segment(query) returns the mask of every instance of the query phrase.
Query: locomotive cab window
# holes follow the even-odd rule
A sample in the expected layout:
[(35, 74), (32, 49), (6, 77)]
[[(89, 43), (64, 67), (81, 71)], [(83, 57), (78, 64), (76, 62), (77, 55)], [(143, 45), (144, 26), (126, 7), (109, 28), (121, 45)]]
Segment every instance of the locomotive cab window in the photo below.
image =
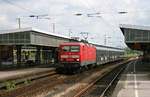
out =
[(62, 52), (69, 52), (70, 50), (70, 46), (62, 46), (61, 49)]
[(62, 52), (79, 52), (80, 51), (80, 47), (77, 45), (68, 46), (70, 45), (64, 45), (66, 46), (62, 46), (61, 49)]
[(70, 51), (73, 52), (79, 52), (79, 46), (75, 45), (76, 46), (70, 46)]

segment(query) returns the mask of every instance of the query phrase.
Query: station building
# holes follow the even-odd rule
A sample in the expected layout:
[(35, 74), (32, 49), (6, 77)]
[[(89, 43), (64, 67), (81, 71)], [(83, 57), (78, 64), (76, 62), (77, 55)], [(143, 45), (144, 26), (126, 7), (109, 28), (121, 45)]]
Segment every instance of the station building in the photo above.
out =
[(32, 28), (22, 28), (20, 29), (10, 30), (6, 30), (0, 31), (0, 66), (9, 64), (15, 64), (19, 66), (20, 66), (23, 64), (33, 64), (31, 63), (38, 64), (45, 64), (57, 62), (58, 58), (58, 48), (59, 44), (64, 42), (77, 41), (65, 36), (47, 32)]
[(150, 27), (146, 26), (129, 25), (125, 24), (121, 24), (120, 27), (120, 28), (122, 31), (125, 37), (125, 41), (128, 46), (132, 49), (137, 50), (149, 50), (150, 48), (150, 44), (149, 46), (150, 40)]
[(128, 45), (128, 47), (134, 50), (136, 50), (143, 51), (144, 55), (150, 55), (150, 27), (148, 26), (131, 25), (128, 24), (120, 24), (120, 28), (124, 35), (126, 44)]
[[(58, 61), (58, 48), (60, 43), (77, 42), (83, 42), (78, 40), (74, 38), (70, 38), (66, 36), (55, 34), (57, 33), (52, 33), (43, 31), (38, 29), (30, 28), (20, 28), (22, 29), (6, 30), (1, 30), (0, 33), (0, 67), (3, 66), (9, 65), (14, 66), (19, 66), (31, 64), (31, 65), (46, 64), (57, 63)], [(105, 46), (97, 44), (89, 43), (97, 47), (102, 47), (114, 49), (123, 50), (119, 48)]]

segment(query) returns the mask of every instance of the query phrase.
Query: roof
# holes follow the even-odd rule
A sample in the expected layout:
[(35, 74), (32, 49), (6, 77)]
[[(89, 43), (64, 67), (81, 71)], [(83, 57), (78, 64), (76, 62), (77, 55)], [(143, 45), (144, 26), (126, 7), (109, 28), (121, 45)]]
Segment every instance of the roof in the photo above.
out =
[[(92, 44), (93, 45), (99, 50), (113, 51), (118, 51), (123, 52), (125, 50), (118, 48), (112, 47), (100, 45), (96, 44), (98, 45)], [(85, 43), (62, 43), (59, 45), (83, 45)], [(90, 43), (89, 44), (90, 46)]]
[[(31, 27), (27, 28), (16, 29), (6, 30), (0, 30), (0, 35), (3, 34), (13, 33), (26, 32), (33, 32), (31, 31), (38, 33), (49, 35), (62, 38), (69, 39), (71, 39), (69, 37), (62, 35), (61, 35), (54, 33), (49, 32), (41, 30), (34, 28)], [(93, 43), (88, 43), (95, 46), (97, 46), (107, 48), (116, 49), (121, 50), (123, 49), (118, 48), (105, 46)], [(75, 40), (75, 42), (76, 42), (76, 41)]]
[(59, 45), (83, 45), (83, 43), (62, 43)]
[(122, 28), (131, 29), (144, 30), (150, 30), (150, 26), (143, 26), (137, 25), (125, 24), (120, 24), (119, 26), (122, 30)]
[(124, 52), (124, 51), (125, 50), (116, 48), (106, 47), (96, 47), (96, 49), (100, 50), (109, 51), (113, 51)]
[(69, 37), (62, 35), (58, 34), (45, 31), (34, 28), (30, 27), (26, 28), (17, 29), (5, 30), (0, 30), (0, 34), (12, 33), (21, 32), (33, 31), (38, 32), (44, 34), (55, 36), (65, 38), (71, 39)]

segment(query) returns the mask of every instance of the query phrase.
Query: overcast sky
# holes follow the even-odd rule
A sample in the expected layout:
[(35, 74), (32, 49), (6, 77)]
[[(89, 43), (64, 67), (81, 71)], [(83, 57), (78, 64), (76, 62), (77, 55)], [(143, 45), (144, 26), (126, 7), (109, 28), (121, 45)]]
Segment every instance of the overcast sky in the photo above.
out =
[[(71, 36), (75, 36), (76, 37), (78, 36), (82, 38), (80, 32), (87, 32), (89, 33), (88, 38), (89, 41), (95, 43), (100, 44), (104, 44), (104, 35), (106, 34), (107, 37), (111, 37), (112, 38), (107, 38), (107, 45), (110, 45), (116, 47), (122, 46), (123, 47), (125, 46), (123, 37), (122, 33), (119, 28), (119, 24), (124, 24), (145, 25), (150, 25), (150, 14), (149, 16), (150, 10), (150, 1), (146, 0), (0, 0), (0, 30), (14, 29), (18, 29), (18, 25), (17, 18), (21, 18), (21, 27), (23, 28), (28, 27), (32, 27), (43, 30), (53, 32), (53, 29), (52, 24), (55, 23), (56, 33), (68, 36), (69, 34), (69, 29), (71, 29)], [(27, 16), (34, 15), (46, 15), (48, 14), (50, 16), (40, 17), (41, 18), (51, 18), (50, 20), (46, 19), (38, 19), (29, 17)], [(87, 17), (87, 14), (91, 14), (93, 13), (102, 13), (99, 15), (93, 15), (94, 17)], [(128, 12), (127, 14), (119, 14), (117, 13), (121, 11)], [(84, 14), (81, 16), (77, 16), (73, 14), (80, 13)], [(97, 16), (101, 16), (100, 17), (96, 17)]]

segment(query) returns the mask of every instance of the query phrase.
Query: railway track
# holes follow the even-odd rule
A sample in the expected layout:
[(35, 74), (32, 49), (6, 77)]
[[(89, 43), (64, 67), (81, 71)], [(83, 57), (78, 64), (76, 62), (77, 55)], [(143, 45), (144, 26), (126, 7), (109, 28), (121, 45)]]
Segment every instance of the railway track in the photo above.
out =
[(55, 69), (52, 69), (52, 70), (41, 72), (39, 72), (31, 74), (28, 75), (28, 74), (20, 76), (15, 76), (11, 77), (1, 80), (0, 81), (0, 87), (1, 85), (0, 90), (1, 88), (5, 89), (6, 83), (6, 82), (10, 82), (15, 81), (17, 86), (18, 85), (19, 85), (23, 83), (26, 79), (30, 78), (31, 81), (38, 79), (43, 78), (47, 76), (49, 76), (55, 74), (56, 74)]
[(106, 93), (112, 85), (114, 82), (125, 68), (127, 66), (124, 64), (122, 65), (120, 65), (105, 73), (91, 83), (86, 87), (77, 93), (74, 97), (104, 97)]
[[(54, 71), (56, 70), (52, 70), (44, 72), (31, 75), (22, 77), (23, 78), (18, 77), (20, 78), (12, 78), (9, 80), (6, 81), (8, 82), (12, 82), (12, 80), (15, 81), (16, 85), (15, 84), (15, 88), (6, 89), (6, 82), (1, 82), (0, 85), (1, 86), (0, 89), (0, 97), (23, 97), (24, 94), (27, 93), (33, 89), (32, 87), (38, 86), (35, 84), (39, 84), (43, 81), (44, 81), (45, 78), (54, 78), (58, 76), (58, 74)], [(25, 81), (29, 78), (30, 78), (30, 82), (27, 82), (27, 84), (25, 84)], [(23, 96), (18, 96), (21, 95)]]
[[(23, 84), (23, 81), (21, 84), (17, 84), (20, 86), (16, 86), (16, 88), (8, 90), (7, 90), (3, 93), (2, 94), (0, 90), (0, 97), (33, 97), (31, 96), (37, 97), (35, 96), (40, 94), (40, 93), (53, 90), (55, 86), (65, 83), (69, 80), (77, 77), (75, 75), (74, 77), (69, 75), (70, 76), (56, 74), (55, 72), (51, 73), (53, 72), (50, 73), (49, 74), (47, 73), (43, 74), (37, 77), (35, 77), (32, 79), (32, 83), (30, 83), (26, 85)], [(78, 97), (77, 95), (76, 97)]]

